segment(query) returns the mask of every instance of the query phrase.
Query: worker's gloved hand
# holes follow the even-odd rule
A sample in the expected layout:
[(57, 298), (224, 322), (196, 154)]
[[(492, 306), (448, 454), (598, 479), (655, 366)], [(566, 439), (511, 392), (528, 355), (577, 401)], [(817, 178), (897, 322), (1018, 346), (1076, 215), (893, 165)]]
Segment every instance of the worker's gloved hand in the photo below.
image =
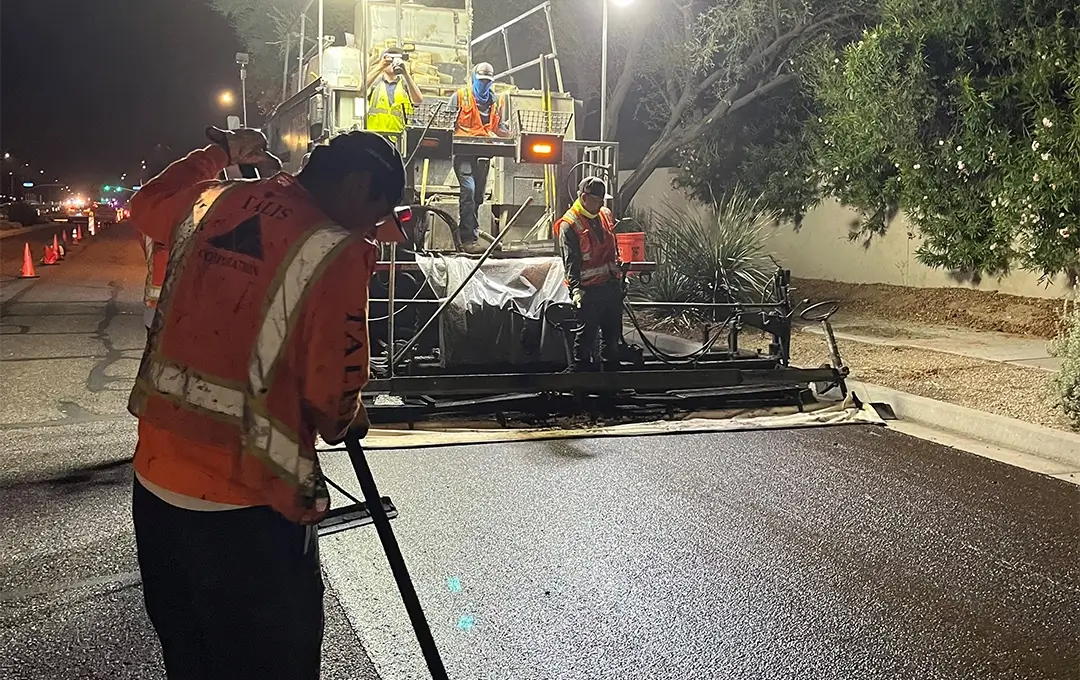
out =
[(261, 131), (250, 129), (241, 129), (229, 131), (211, 126), (206, 129), (206, 135), (211, 141), (225, 149), (229, 156), (230, 165), (246, 165), (255, 166), (264, 176), (278, 171), (281, 167), (281, 162), (269, 152), (267, 139)]
[(572, 302), (574, 307), (578, 309), (582, 308), (582, 302), (584, 297), (584, 293), (581, 288), (577, 288), (572, 291)]

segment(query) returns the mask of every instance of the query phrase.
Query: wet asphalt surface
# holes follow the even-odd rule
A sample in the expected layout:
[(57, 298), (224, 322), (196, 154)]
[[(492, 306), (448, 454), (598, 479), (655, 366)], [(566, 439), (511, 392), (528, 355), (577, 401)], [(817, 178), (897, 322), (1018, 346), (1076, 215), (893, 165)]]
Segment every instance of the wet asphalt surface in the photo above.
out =
[[(370, 454), (380, 487), (402, 510), (395, 529), (452, 678), (512, 680), (777, 678), (1080, 679), (1080, 487), (869, 425), (800, 430), (486, 445)], [(121, 228), (104, 234), (30, 287), (6, 288), (0, 330), (0, 678), (163, 678), (156, 641), (143, 610), (129, 514), (130, 464), (136, 428), (123, 409), (142, 345), (139, 250), (130, 233)], [(328, 591), (324, 678), (424, 678), (422, 662), (372, 528), (323, 539), (322, 552)], [(328, 453), (323, 463), (334, 480), (357, 489), (343, 453)]]

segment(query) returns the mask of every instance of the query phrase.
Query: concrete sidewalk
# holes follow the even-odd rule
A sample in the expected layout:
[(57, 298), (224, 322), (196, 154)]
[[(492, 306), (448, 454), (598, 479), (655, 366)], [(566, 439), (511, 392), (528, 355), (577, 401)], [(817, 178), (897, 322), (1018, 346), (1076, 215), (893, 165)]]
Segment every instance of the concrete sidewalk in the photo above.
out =
[[(1049, 340), (998, 332), (979, 331), (955, 327), (924, 325), (906, 322), (901, 324), (879, 319), (864, 319), (850, 318), (833, 322), (833, 328), (837, 339), (870, 344), (921, 349), (1057, 372), (1063, 363), (1060, 357), (1051, 357), (1048, 350)], [(804, 331), (819, 335), (825, 335), (819, 324), (810, 324), (803, 327)]]

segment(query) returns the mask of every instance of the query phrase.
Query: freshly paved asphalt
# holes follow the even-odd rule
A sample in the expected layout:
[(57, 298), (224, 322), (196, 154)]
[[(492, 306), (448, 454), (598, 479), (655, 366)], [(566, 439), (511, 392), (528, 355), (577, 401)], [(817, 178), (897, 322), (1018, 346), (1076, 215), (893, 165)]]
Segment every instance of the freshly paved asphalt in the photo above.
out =
[[(804, 430), (544, 442), (374, 453), (369, 456), (381, 488), (402, 510), (395, 529), (452, 678), (507, 680), (785, 678), (1076, 679), (1080, 676), (1080, 487), (867, 425)], [(156, 640), (143, 611), (129, 513), (134, 424), (123, 408), (143, 342), (139, 299), (143, 270), (133, 233), (121, 226), (92, 239), (33, 283), (4, 281), (0, 348), (0, 678), (163, 678)], [(422, 663), (375, 534), (369, 527), (323, 540), (322, 550), (328, 589), (324, 678), (424, 678)], [(344, 454), (328, 453), (323, 463), (334, 480), (356, 488)]]

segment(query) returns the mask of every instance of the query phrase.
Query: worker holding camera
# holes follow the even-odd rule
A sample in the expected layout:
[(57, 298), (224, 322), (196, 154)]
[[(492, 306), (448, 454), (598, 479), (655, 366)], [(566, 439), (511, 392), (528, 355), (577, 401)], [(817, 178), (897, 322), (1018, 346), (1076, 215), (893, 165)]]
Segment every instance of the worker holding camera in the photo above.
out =
[(381, 61), (377, 63), (367, 77), (367, 129), (374, 132), (399, 134), (405, 129), (406, 117), (412, 113), (414, 107), (422, 103), (423, 95), (409, 74), (406, 67), (407, 53), (399, 50), (388, 49), (383, 52)]

